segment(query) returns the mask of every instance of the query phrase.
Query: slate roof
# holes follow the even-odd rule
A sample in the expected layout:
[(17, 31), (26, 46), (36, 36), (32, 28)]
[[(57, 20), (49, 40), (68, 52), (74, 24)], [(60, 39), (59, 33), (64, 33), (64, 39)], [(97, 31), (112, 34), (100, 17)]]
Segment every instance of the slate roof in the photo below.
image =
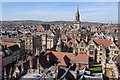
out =
[(19, 45), (14, 45), (7, 48), (9, 49), (13, 52), (21, 49), (17, 46)]

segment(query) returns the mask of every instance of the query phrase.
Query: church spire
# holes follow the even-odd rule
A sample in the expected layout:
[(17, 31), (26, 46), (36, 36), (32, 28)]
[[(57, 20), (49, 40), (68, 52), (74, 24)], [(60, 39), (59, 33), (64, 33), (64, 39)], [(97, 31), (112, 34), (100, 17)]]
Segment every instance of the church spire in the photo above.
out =
[(79, 14), (79, 9), (77, 5), (77, 8), (76, 13)]
[(80, 23), (80, 18), (79, 20), (80, 15), (79, 14), (79, 10), (78, 5), (76, 9), (75, 19), (74, 23)]

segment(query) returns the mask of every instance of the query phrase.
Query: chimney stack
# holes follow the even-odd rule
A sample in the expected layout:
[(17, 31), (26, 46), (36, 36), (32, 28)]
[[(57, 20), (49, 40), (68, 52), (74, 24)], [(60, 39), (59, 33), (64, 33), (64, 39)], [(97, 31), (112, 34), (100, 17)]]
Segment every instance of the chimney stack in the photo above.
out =
[(76, 56), (77, 56), (76, 48), (73, 48), (73, 55)]
[(80, 67), (79, 63), (76, 63), (75, 76), (74, 74), (75, 80), (77, 80), (78, 76), (76, 75), (78, 75), (78, 71)]
[(42, 48), (42, 52), (45, 52), (47, 50), (47, 46), (45, 45), (43, 45)]
[(55, 66), (55, 76), (54, 76), (57, 80), (58, 75), (59, 67), (56, 63)]
[(86, 41), (88, 44), (88, 35), (86, 35)]
[(48, 63), (50, 60), (50, 55), (49, 54), (46, 56), (47, 58)]
[(113, 43), (115, 41), (115, 37), (113, 35), (111, 39), (112, 41)]

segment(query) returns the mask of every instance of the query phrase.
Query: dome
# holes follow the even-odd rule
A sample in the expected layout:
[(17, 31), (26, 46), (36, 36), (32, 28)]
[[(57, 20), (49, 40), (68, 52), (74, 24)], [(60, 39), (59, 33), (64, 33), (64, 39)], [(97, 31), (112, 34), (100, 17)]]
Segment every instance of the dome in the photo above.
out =
[(61, 44), (60, 40), (57, 44), (57, 45), (61, 45)]

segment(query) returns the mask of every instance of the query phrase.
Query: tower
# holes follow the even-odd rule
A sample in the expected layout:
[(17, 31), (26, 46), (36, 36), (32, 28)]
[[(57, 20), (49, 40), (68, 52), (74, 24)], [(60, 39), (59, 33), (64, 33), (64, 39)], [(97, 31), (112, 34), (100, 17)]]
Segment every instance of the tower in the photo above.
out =
[(74, 23), (73, 28), (76, 29), (80, 29), (81, 26), (80, 19), (79, 9), (77, 5), (76, 11)]
[(47, 34), (42, 34), (42, 51), (46, 51), (47, 47)]
[(79, 9), (77, 5), (77, 7), (75, 17), (74, 23), (80, 23), (80, 18)]

